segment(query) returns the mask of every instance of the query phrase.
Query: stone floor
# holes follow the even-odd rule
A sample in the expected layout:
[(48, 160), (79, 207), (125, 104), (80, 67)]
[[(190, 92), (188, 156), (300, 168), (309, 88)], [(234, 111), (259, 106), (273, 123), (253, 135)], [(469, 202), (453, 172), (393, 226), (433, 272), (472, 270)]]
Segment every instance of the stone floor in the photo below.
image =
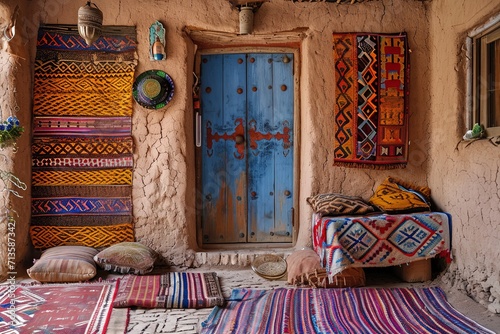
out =
[[(191, 334), (199, 333), (202, 323), (208, 316), (212, 309), (188, 310), (148, 310), (136, 309), (130, 311), (130, 318), (126, 333), (137, 334), (155, 334), (168, 333)], [(219, 266), (215, 267), (206, 266), (189, 271), (216, 271), (219, 277), (224, 296), (229, 297), (233, 288), (249, 288), (270, 289), (289, 286), (285, 279), (272, 281), (264, 279), (255, 274), (249, 267), (223, 267)], [(458, 291), (451, 291), (442, 286), (446, 293), (449, 301), (457, 310), (489, 329), (500, 334), (500, 316), (493, 314), (465, 295)], [(367, 286), (386, 286), (398, 287), (409, 286), (416, 287), (436, 285), (440, 286), (440, 279), (424, 283), (403, 283), (385, 269), (378, 269), (367, 272)]]

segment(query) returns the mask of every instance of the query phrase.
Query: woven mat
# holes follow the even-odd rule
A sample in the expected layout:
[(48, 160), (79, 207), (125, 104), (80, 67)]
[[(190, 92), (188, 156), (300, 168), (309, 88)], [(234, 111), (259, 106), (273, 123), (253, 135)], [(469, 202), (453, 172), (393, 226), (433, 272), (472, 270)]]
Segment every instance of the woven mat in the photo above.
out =
[(245, 334), (250, 333), (280, 334), (285, 333), (412, 333), (416, 334), (435, 333), (494, 333), (456, 311), (447, 301), (444, 292), (439, 288), (398, 288), (386, 289), (364, 288), (326, 289), (294, 289), (280, 288), (273, 290), (239, 289), (234, 290), (225, 308), (215, 307), (208, 319), (202, 323), (201, 334), (218, 333)]
[[(17, 286), (14, 293), (10, 293), (10, 286), (6, 285), (0, 286), (0, 333), (49, 333), (94, 334), (105, 333), (111, 316), (116, 284), (104, 283), (89, 283), (85, 284), (49, 284), (25, 286)], [(115, 314), (114, 321), (117, 321), (117, 317), (126, 322), (127, 314)], [(15, 295), (15, 304), (12, 304), (12, 295)]]

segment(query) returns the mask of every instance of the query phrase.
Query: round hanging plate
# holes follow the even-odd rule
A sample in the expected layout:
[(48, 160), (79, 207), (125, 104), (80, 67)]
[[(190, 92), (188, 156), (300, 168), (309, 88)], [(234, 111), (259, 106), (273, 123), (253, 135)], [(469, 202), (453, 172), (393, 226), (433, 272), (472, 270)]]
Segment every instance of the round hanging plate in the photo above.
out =
[(151, 109), (159, 109), (165, 107), (173, 97), (174, 93), (174, 83), (171, 77), (163, 71), (159, 70), (149, 70), (139, 75), (136, 79), (133, 86), (133, 96), (137, 103), (146, 108)]

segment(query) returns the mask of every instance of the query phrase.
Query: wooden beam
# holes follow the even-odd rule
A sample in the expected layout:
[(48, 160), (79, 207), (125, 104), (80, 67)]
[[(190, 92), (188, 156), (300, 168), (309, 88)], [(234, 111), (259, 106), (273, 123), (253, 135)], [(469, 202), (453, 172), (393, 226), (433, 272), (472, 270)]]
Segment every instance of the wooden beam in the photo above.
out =
[(308, 28), (299, 28), (289, 31), (285, 31), (266, 34), (255, 34), (241, 35), (234, 33), (208, 30), (190, 26), (185, 26), (184, 31), (193, 41), (197, 45), (202, 49), (213, 48), (222, 48), (240, 46), (278, 46), (299, 47), (306, 34)]
[(252, 7), (254, 8), (254, 12), (259, 9), (261, 5), (265, 2), (267, 2), (270, 0), (228, 0), (231, 5), (231, 8), (238, 8), (238, 9), (242, 6), (247, 6)]

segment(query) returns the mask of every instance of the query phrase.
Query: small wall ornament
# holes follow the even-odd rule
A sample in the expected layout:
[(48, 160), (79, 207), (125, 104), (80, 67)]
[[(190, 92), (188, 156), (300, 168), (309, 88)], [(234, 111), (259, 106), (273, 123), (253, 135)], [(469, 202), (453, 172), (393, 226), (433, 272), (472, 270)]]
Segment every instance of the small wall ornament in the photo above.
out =
[(165, 29), (162, 24), (158, 20), (150, 26), (149, 41), (150, 39), (150, 59), (158, 61), (166, 59), (165, 44)]

